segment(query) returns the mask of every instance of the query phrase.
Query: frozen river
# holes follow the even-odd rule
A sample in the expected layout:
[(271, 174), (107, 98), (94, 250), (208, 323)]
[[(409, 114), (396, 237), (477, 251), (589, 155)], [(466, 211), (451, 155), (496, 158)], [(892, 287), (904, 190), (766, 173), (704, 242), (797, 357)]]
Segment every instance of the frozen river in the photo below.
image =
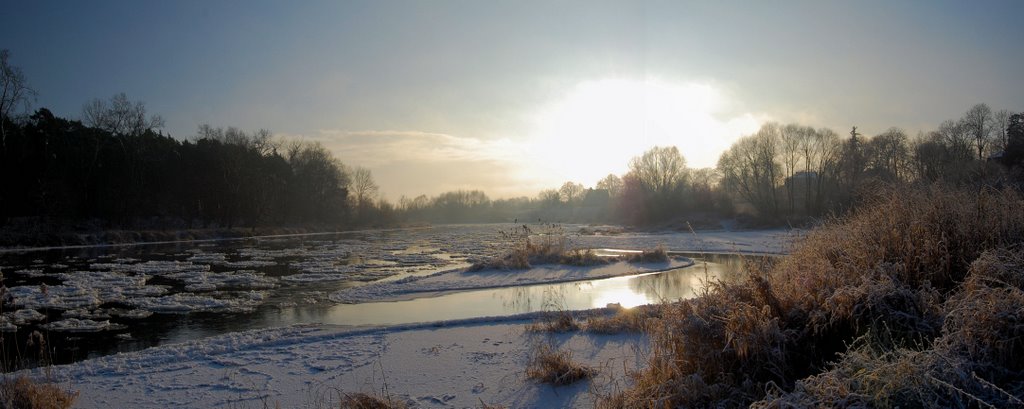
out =
[[(498, 232), (512, 225), (460, 225), (423, 228), (260, 238), (212, 242), (0, 252), (4, 288), (2, 321), (5, 368), (10, 369), (44, 360), (57, 364), (237, 331), (305, 323), (344, 325), (384, 325), (506, 315), (545, 310), (574, 310), (594, 308), (616, 303), (626, 306), (690, 297), (703, 279), (734, 277), (742, 272), (742, 256), (710, 253), (781, 252), (779, 232), (752, 232), (741, 237), (724, 233), (691, 234), (687, 233), (638, 234), (576, 226), (559, 226), (574, 248), (640, 250), (662, 246), (698, 261), (693, 267), (662, 272), (592, 280), (510, 286), (462, 291), (437, 292), (399, 301), (373, 301), (349, 304), (332, 303), (330, 294), (359, 286), (409, 279), (467, 267), (471, 263), (502, 252), (509, 244)], [(31, 334), (37, 331), (47, 339), (46, 350), (40, 353), (37, 342), (29, 345)]]

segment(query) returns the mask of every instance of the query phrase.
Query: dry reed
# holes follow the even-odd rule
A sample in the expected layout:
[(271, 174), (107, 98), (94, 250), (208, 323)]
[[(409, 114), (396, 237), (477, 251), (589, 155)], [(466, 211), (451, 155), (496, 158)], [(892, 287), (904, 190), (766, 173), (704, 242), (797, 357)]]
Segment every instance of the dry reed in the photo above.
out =
[(934, 187), (882, 191), (857, 211), (811, 232), (792, 254), (768, 269), (754, 271), (744, 280), (734, 283), (710, 283), (696, 299), (664, 305), (662, 318), (651, 323), (653, 349), (647, 368), (635, 374), (632, 387), (602, 403), (607, 407), (678, 407), (730, 406), (787, 407), (842, 406), (936, 406), (997, 407), (1019, 404), (1024, 388), (1024, 361), (1012, 358), (1024, 355), (1024, 302), (1021, 243), (1024, 238), (1024, 200), (1013, 190), (958, 190)]
[(407, 407), (404, 402), (393, 400), (389, 398), (384, 398), (364, 393), (343, 394), (339, 406), (342, 409), (403, 409)]
[(0, 408), (60, 409), (70, 408), (78, 396), (78, 392), (72, 392), (61, 388), (54, 384), (46, 382), (38, 382), (23, 376), (15, 378), (5, 377), (0, 383)]
[(538, 381), (555, 385), (568, 385), (580, 380), (589, 378), (596, 374), (595, 370), (573, 361), (570, 351), (560, 351), (546, 344), (541, 344), (536, 349), (534, 354), (527, 367), (527, 377)]

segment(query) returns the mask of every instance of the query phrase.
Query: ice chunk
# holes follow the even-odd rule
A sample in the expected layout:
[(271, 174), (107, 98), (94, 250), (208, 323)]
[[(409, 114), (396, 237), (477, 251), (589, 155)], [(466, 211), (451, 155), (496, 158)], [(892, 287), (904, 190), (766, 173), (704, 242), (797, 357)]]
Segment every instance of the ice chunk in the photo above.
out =
[(42, 325), (41, 327), (50, 331), (61, 332), (97, 332), (109, 329), (112, 329), (112, 324), (108, 320), (100, 321), (96, 321), (88, 319), (83, 319), (70, 318)]
[(34, 309), (22, 309), (18, 310), (11, 314), (11, 317), (16, 325), (24, 325), (30, 322), (42, 321), (48, 317), (46, 315), (41, 313)]

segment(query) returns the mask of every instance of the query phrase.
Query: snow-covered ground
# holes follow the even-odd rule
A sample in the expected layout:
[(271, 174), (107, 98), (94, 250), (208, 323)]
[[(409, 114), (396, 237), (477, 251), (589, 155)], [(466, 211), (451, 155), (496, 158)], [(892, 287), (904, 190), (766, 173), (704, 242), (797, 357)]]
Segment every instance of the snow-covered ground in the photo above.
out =
[(728, 231), (699, 231), (694, 233), (673, 231), (645, 233), (631, 233), (582, 235), (575, 238), (579, 246), (590, 248), (648, 249), (661, 246), (671, 251), (679, 251), (724, 253), (785, 254), (795, 240), (799, 240), (805, 232), (801, 230), (774, 229), (774, 230)]
[[(76, 407), (190, 408), (223, 407), (239, 408), (286, 407), (334, 407), (340, 394), (365, 393), (391, 397), (415, 407), (481, 407), (481, 402), (519, 408), (540, 407), (591, 407), (596, 395), (624, 387), (626, 370), (634, 370), (644, 363), (647, 344), (645, 337), (637, 334), (597, 335), (581, 332), (558, 334), (526, 332), (530, 316), (507, 319), (479, 319), (434, 324), (351, 330), (314, 326), (301, 326), (230, 334), (205, 340), (158, 347), (139, 352), (115, 355), (48, 369), (54, 381), (80, 392)], [(597, 377), (568, 386), (554, 387), (528, 379), (524, 370), (537, 345), (544, 343), (572, 352), (573, 360), (598, 369)]]
[[(519, 407), (590, 407), (596, 393), (606, 393), (625, 386), (625, 372), (644, 364), (647, 341), (643, 335), (597, 335), (580, 332), (553, 336), (526, 332), (524, 326), (537, 317), (521, 316), (510, 318), (479, 318), (441, 323), (365, 328), (342, 328), (323, 325), (307, 325), (247, 331), (98, 358), (34, 371), (38, 375), (47, 372), (58, 382), (80, 392), (77, 407), (275, 407), (328, 407), (342, 393), (385, 394), (418, 407), (479, 407), (483, 403)], [(655, 267), (616, 263), (595, 268), (541, 267), (525, 271), (471, 273), (459, 270), (410, 277), (333, 292), (334, 301), (394, 300), (460, 290), (614, 276), (649, 269), (680, 266), (687, 261), (677, 260), (676, 265)], [(762, 253), (785, 253), (798, 233), (778, 230), (739, 232), (585, 234), (572, 237), (576, 247), (642, 249), (662, 246), (672, 251)], [(526, 379), (526, 364), (538, 343), (552, 343), (561, 349), (571, 351), (575, 360), (600, 369), (596, 379), (558, 388)], [(270, 250), (244, 249), (249, 260), (277, 260)], [(187, 263), (221, 263), (225, 258), (218, 254), (206, 254)], [(184, 281), (191, 285), (206, 284), (218, 288), (222, 280), (196, 279), (190, 274)], [(46, 305), (50, 293), (39, 295), (26, 291), (22, 298)], [(333, 274), (317, 270), (323, 266), (298, 265), (303, 274)], [(261, 276), (238, 272), (231, 274), (262, 285)], [(143, 274), (168, 274), (148, 264)], [(128, 270), (139, 263), (123, 262), (114, 271)], [(163, 296), (150, 296), (151, 301), (182, 301)], [(159, 310), (164, 304), (138, 306), (149, 310)], [(307, 241), (304, 253), (319, 251)]]

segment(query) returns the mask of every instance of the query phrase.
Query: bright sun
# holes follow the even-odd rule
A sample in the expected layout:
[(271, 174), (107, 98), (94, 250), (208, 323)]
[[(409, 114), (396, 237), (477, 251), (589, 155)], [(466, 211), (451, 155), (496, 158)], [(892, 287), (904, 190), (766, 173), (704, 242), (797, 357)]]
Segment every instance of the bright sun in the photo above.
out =
[(727, 104), (720, 92), (710, 85), (688, 83), (678, 84), (649, 80), (607, 79), (580, 83), (564, 98), (544, 107), (535, 119), (536, 128), (529, 142), (530, 157), (537, 161), (530, 167), (540, 173), (535, 177), (557, 187), (561, 182), (572, 181), (591, 186), (609, 173), (622, 174), (627, 170), (629, 160), (654, 146), (677, 146), (691, 168), (714, 166), (721, 152), (740, 136), (754, 132), (761, 122), (748, 114), (725, 119), (719, 118)]

